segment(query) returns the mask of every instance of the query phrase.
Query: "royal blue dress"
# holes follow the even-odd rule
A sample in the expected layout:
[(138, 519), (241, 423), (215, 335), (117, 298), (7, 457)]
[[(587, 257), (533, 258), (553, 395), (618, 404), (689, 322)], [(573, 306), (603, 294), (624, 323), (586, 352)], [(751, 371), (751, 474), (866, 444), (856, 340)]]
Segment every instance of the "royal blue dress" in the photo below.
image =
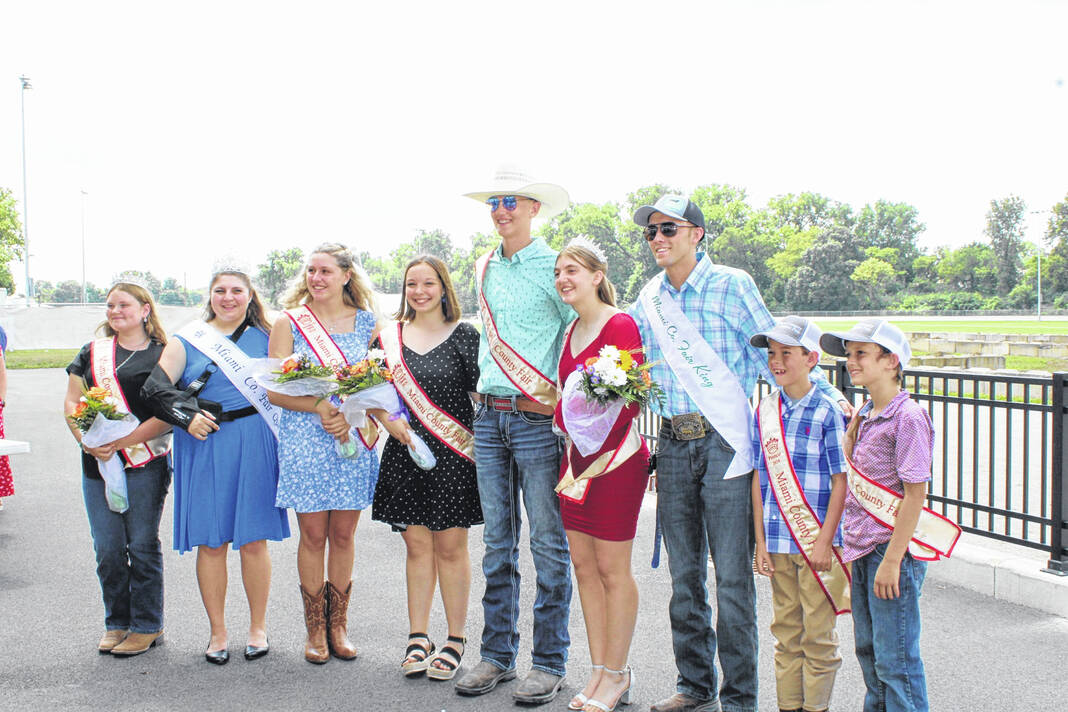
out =
[[(319, 414), (283, 409), (280, 429), (279, 456), (279, 477), (276, 506), (289, 507), (300, 513), (336, 510), (363, 510), (372, 503), (379, 472), (379, 458), (376, 450), (363, 449), (357, 459), (340, 458), (335, 449), (335, 439), (323, 429)], [(351, 364), (365, 357), (376, 322), (375, 314), (358, 309), (353, 332), (330, 335)], [(313, 363), (320, 363), (304, 337), (289, 320), (296, 355), (309, 355)]]
[[(264, 539), (278, 541), (290, 536), (287, 512), (274, 506), (278, 475), (277, 442), (265, 420), (258, 413), (229, 422), (219, 423), (219, 430), (200, 441), (179, 428), (174, 429), (174, 549), (184, 553), (199, 545), (216, 547), (231, 541), (234, 550), (248, 543)], [(249, 403), (222, 372), (214, 372), (198, 396), (221, 404), (224, 411), (233, 411), (248, 407)], [(203, 372), (210, 362), (209, 358), (179, 337), (186, 350), (186, 366), (178, 385), (183, 389)], [(268, 335), (257, 328), (248, 327), (236, 343), (249, 358), (264, 358), (267, 354)]]

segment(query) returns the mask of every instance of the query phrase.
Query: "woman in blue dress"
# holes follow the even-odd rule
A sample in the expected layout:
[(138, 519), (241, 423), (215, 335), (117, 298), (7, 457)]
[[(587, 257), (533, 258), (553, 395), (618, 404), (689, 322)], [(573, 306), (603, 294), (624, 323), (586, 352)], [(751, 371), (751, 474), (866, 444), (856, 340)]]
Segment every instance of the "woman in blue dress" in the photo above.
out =
[[(279, 483), (276, 504), (295, 509), (300, 533), (297, 563), (307, 631), (304, 654), (309, 663), (325, 664), (331, 655), (351, 661), (358, 653), (347, 635), (347, 610), (351, 592), (355, 532), (362, 510), (372, 503), (379, 467), (377, 452), (357, 442), (355, 458), (339, 456), (335, 443), (348, 443), (352, 437), (348, 423), (329, 399), (271, 393), (271, 402), (283, 407), (279, 443)], [(349, 364), (364, 358), (378, 330), (369, 285), (357, 270), (351, 252), (341, 244), (323, 244), (310, 254), (305, 270), (285, 298), (286, 316), (277, 320), (270, 334), (269, 356), (281, 359), (294, 354), (309, 356), (313, 363), (332, 362), (342, 355)], [(311, 347), (306, 334), (318, 345)]]
[[(240, 552), (242, 576), (250, 617), (245, 658), (251, 660), (267, 655), (269, 647), (265, 620), (271, 574), (271, 561), (265, 540), (280, 541), (290, 535), (287, 511), (274, 506), (278, 474), (277, 441), (266, 416), (250, 404), (249, 396), (232, 383), (229, 375), (203, 352), (206, 343), (221, 343), (233, 360), (234, 346), (249, 359), (266, 357), (269, 326), (265, 318), (264, 307), (245, 272), (227, 267), (212, 276), (204, 321), (187, 325), (167, 344), (159, 363), (169, 382), (156, 389), (157, 379), (151, 377), (143, 392), (152, 399), (156, 413), (179, 427), (174, 429), (174, 549), (184, 553), (197, 547), (197, 580), (210, 625), (210, 639), (204, 656), (210, 662), (223, 665), (229, 660), (225, 607), (227, 583), (227, 543)], [(186, 412), (182, 417), (170, 407), (183, 398)], [(198, 391), (193, 382), (205, 384)]]

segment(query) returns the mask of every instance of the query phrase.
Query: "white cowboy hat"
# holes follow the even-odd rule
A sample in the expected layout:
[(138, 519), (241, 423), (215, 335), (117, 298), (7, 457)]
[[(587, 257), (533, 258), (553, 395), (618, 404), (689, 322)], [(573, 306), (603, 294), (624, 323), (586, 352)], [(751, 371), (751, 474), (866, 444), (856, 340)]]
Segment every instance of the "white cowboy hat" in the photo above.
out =
[(498, 168), (491, 187), (487, 190), (465, 193), (465, 197), (469, 197), (483, 203), (491, 197), (510, 195), (525, 196), (536, 200), (542, 204), (537, 217), (547, 218), (566, 210), (570, 202), (568, 194), (562, 187), (554, 184), (534, 181), (531, 177), (515, 166), (508, 165)]

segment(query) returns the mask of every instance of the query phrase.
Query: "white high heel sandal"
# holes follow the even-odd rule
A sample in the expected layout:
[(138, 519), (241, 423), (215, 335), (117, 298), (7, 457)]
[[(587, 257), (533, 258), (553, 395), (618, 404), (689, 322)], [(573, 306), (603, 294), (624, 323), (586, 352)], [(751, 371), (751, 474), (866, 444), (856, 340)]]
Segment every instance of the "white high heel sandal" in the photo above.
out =
[(613, 712), (618, 705), (629, 705), (631, 701), (631, 694), (634, 683), (634, 675), (630, 666), (626, 666), (623, 670), (613, 670), (608, 668), (604, 668), (605, 672), (620, 675), (627, 675), (628, 681), (627, 686), (617, 698), (610, 707), (606, 704), (595, 699), (588, 700), (587, 705), (592, 706), (604, 712)]
[[(580, 692), (573, 696), (567, 707), (569, 710), (580, 711), (585, 707), (589, 700), (586, 695)], [(591, 664), (591, 670), (599, 670), (604, 669), (604, 665), (597, 665)], [(577, 699), (578, 705), (574, 705)]]

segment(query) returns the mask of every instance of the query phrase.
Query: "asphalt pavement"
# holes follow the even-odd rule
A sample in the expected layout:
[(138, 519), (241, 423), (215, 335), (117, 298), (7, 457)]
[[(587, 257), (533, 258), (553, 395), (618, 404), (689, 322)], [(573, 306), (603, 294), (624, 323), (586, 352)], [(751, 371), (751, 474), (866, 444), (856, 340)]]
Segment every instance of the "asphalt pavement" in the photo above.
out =
[[(8, 438), (31, 441), (33, 453), (11, 457), (17, 493), (0, 512), (0, 710), (246, 710), (384, 710), (447, 711), (512, 709), (513, 681), (480, 698), (457, 697), (450, 684), (402, 677), (399, 670), (407, 632), (404, 580), (404, 549), (400, 537), (367, 516), (358, 529), (350, 635), (362, 651), (357, 661), (310, 665), (302, 659), (303, 621), (295, 567), (296, 537), (271, 546), (274, 574), (268, 617), (271, 654), (249, 663), (242, 658), (247, 618), (237, 553), (231, 553), (228, 610), (232, 659), (227, 666), (213, 666), (202, 658), (209, 631), (195, 582), (195, 556), (171, 551), (171, 500), (169, 496), (160, 535), (165, 550), (166, 620), (164, 645), (128, 660), (97, 654), (95, 645), (103, 630), (103, 612), (81, 492), (78, 454), (61, 418), (66, 375), (57, 370), (10, 371), (6, 426)], [(1068, 654), (1068, 619), (991, 598), (929, 576), (923, 595), (923, 649), (933, 710), (1010, 710), (1061, 709)], [(635, 672), (635, 697), (630, 709), (641, 710), (674, 691), (675, 673), (667, 611), (671, 583), (665, 560), (658, 569), (651, 569), (655, 498), (649, 495), (642, 513), (633, 561), (642, 600), (630, 662)], [(853, 651), (852, 623), (847, 615), (838, 620), (844, 659), (831, 709), (861, 710), (863, 685)], [(758, 581), (760, 621), (760, 710), (776, 711), (768, 583)], [(589, 663), (577, 593), (571, 609), (571, 659), (564, 693), (542, 709), (561, 710), (583, 683)], [(473, 582), (467, 629), (471, 641), (463, 666), (476, 664), (481, 626), (481, 528), (471, 532)], [(534, 572), (524, 544), (520, 674), (528, 670)], [(445, 640), (445, 625), (440, 603), (436, 602), (429, 633), (439, 644)]]

